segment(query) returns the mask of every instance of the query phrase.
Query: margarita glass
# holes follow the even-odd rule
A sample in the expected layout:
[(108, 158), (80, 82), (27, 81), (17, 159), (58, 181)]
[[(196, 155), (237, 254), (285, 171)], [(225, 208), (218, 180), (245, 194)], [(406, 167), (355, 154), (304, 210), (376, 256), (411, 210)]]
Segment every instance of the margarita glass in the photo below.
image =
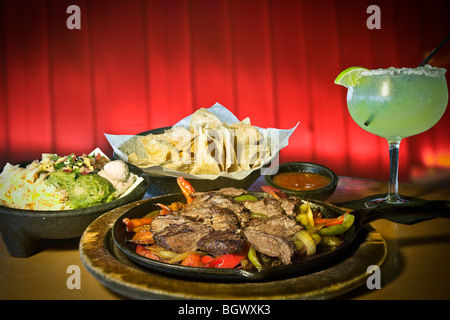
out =
[[(394, 68), (371, 70), (358, 67), (350, 68), (340, 74), (335, 82), (348, 87), (347, 103), (350, 114), (353, 119), (360, 127), (369, 132), (382, 137), (388, 141), (390, 154), (390, 169), (389, 192), (385, 198), (371, 200), (365, 203), (367, 207), (383, 203), (399, 203), (408, 201), (398, 195), (398, 159), (400, 142), (404, 138), (424, 132), (434, 126), (440, 119), (446, 110), (448, 99), (448, 90), (445, 75), (446, 69), (428, 66), (413, 68)], [(345, 72), (353, 74), (345, 80), (342, 76)]]

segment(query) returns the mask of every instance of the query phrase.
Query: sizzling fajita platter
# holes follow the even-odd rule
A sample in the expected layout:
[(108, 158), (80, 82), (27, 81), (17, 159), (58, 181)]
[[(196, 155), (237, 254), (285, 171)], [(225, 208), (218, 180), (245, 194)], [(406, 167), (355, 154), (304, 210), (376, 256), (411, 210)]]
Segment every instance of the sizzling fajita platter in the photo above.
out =
[(278, 189), (267, 186), (262, 187), (265, 192), (249, 192), (243, 189), (229, 187), (207, 192), (196, 192), (192, 185), (181, 176), (177, 180), (184, 199), (176, 194), (156, 198), (158, 202), (149, 201), (149, 208), (143, 205), (128, 212), (116, 221), (113, 227), (112, 236), (117, 247), (132, 260), (147, 267), (160, 271), (202, 279), (238, 280), (243, 278), (260, 279), (303, 271), (321, 263), (321, 257), (329, 258), (330, 252), (346, 245), (348, 235), (352, 235), (354, 216), (347, 212), (339, 215), (324, 203), (320, 204), (294, 197), (289, 197)]
[[(184, 215), (170, 213), (154, 217), (153, 240), (148, 242), (145, 238), (148, 231), (129, 232), (130, 224), (138, 223), (146, 213), (155, 211), (161, 203), (178, 203), (183, 201), (183, 195), (173, 194), (150, 199), (127, 211), (117, 219), (111, 230), (111, 236), (116, 247), (131, 260), (148, 269), (173, 276), (198, 280), (229, 281), (256, 281), (305, 274), (312, 270), (326, 266), (344, 249), (351, 246), (346, 244), (354, 234), (353, 228), (345, 226), (322, 227), (322, 241), (329, 243), (321, 245), (315, 243), (320, 236), (316, 233), (308, 233), (306, 228), (286, 216), (276, 215), (269, 218), (253, 217), (247, 226), (232, 231), (224, 226), (223, 216), (216, 212), (210, 221), (203, 217), (200, 223), (186, 217), (191, 217), (194, 213), (185, 209)], [(315, 212), (321, 212), (324, 216), (336, 218), (348, 213), (323, 202), (308, 200), (302, 200), (300, 205), (306, 204)], [(259, 199), (255, 202), (271, 202), (271, 210), (276, 205), (265, 192), (252, 192), (245, 195)], [(330, 236), (341, 227), (347, 230), (336, 236)], [(164, 224), (168, 225), (162, 231), (157, 230)], [(147, 228), (141, 225), (137, 228), (143, 230)], [(146, 245), (139, 244), (145, 242), (149, 243)], [(367, 234), (363, 232), (362, 239)]]
[[(193, 299), (320, 299), (336, 297), (363, 285), (368, 278), (367, 269), (368, 265), (381, 266), (386, 258), (386, 243), (378, 232), (369, 227), (362, 228), (355, 236), (355, 240), (346, 248), (345, 252), (326, 259), (316, 257), (317, 264), (309, 263), (308, 267), (295, 264), (280, 266), (264, 271), (247, 271), (240, 268), (219, 268), (211, 269), (170, 264), (150, 259), (140, 261), (133, 259), (134, 247), (124, 238), (121, 249), (113, 238), (129, 236), (122, 221), (125, 218), (141, 217), (149, 210), (158, 209), (157, 203), (170, 202), (185, 199), (181, 193), (142, 200), (113, 210), (100, 217), (89, 226), (80, 241), (80, 253), (83, 264), (91, 274), (104, 285), (115, 292), (129, 298), (138, 299), (172, 298)], [(339, 215), (345, 212), (340, 208), (317, 201), (310, 202), (328, 212), (335, 212)]]

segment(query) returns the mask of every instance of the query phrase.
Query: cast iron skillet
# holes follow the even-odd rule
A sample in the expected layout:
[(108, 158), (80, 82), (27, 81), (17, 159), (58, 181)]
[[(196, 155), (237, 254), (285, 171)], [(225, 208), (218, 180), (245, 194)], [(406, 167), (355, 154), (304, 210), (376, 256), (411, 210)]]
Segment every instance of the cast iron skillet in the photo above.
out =
[[(368, 223), (379, 219), (405, 215), (409, 216), (416, 215), (430, 218), (437, 217), (450, 218), (450, 202), (444, 201), (424, 201), (417, 204), (386, 205), (382, 207), (356, 210), (351, 213), (355, 215), (355, 221), (353, 225), (344, 235), (344, 243), (336, 249), (331, 251), (319, 252), (312, 256), (302, 258), (299, 262), (288, 265), (284, 265), (260, 271), (248, 271), (241, 269), (226, 269), (212, 268), (190, 267), (156, 261), (134, 253), (136, 245), (129, 241), (135, 233), (127, 232), (125, 224), (121, 221), (125, 218), (140, 218), (152, 211), (160, 208), (154, 205), (156, 203), (169, 204), (175, 201), (185, 201), (183, 194), (170, 194), (149, 199), (143, 202), (127, 211), (117, 219), (112, 228), (112, 235), (115, 245), (131, 260), (153, 271), (164, 273), (175, 277), (202, 280), (210, 280), (230, 282), (248, 280), (263, 280), (293, 276), (298, 276), (329, 267), (340, 259), (345, 259), (348, 254), (359, 246), (364, 239), (367, 232), (365, 227)], [(345, 212), (343, 209), (324, 202), (310, 199), (304, 199), (310, 202), (313, 211), (320, 211), (324, 217), (330, 218), (339, 216)], [(259, 192), (250, 192), (258, 197), (266, 196), (267, 194)]]

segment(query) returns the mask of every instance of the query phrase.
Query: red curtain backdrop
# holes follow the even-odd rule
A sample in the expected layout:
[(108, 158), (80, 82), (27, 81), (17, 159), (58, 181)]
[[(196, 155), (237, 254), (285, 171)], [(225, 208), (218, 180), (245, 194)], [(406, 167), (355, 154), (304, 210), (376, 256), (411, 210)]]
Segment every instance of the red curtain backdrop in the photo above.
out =
[[(450, 2), (446, 0), (371, 1), (231, 0), (5, 0), (0, 2), (0, 166), (39, 158), (44, 151), (61, 154), (89, 152), (98, 146), (111, 156), (112, 150), (103, 134), (134, 134), (154, 128), (171, 125), (201, 107), (209, 107), (218, 101), (242, 119), (248, 116), (254, 125), (265, 127), (290, 128), (300, 122), (287, 147), (281, 152), (280, 161), (311, 161), (327, 165), (339, 174), (387, 180), (389, 161), (386, 141), (359, 128), (351, 119), (346, 106), (346, 89), (333, 83), (336, 76), (345, 68), (357, 65), (369, 68), (414, 67), (450, 32)], [(439, 123), (428, 132), (403, 140), (400, 151), (400, 181), (406, 181), (427, 171), (450, 168), (450, 110)], [(68, 29), (65, 23), (71, 14), (65, 12), (71, 4), (80, 7), (81, 29)], [(380, 7), (381, 29), (369, 29), (366, 23), (371, 14), (366, 11), (371, 4)], [(450, 69), (450, 42), (430, 64)]]

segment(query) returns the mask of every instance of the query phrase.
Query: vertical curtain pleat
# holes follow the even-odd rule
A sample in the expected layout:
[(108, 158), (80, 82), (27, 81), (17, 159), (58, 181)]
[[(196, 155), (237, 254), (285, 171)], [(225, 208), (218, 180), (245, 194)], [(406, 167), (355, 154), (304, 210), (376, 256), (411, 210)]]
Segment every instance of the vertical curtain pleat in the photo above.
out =
[[(408, 61), (411, 65), (415, 65), (419, 63), (442, 41), (446, 34), (450, 34), (450, 3), (447, 1), (437, 2), (433, 4), (433, 10), (428, 10), (430, 2), (424, 1), (418, 1), (416, 9), (403, 5), (402, 9), (408, 16), (411, 21), (418, 21), (409, 26), (405, 24), (397, 23), (399, 34), (404, 34), (408, 35), (408, 41), (402, 42), (405, 47), (403, 51), (402, 58)], [(447, 110), (439, 122), (431, 129), (425, 133), (421, 134), (405, 139), (409, 144), (410, 175), (417, 171), (420, 175), (424, 172), (434, 172), (436, 168), (450, 168), (450, 112)], [(440, 53), (434, 57), (430, 64), (446, 67), (448, 71), (446, 75), (447, 81), (449, 83), (450, 59), (450, 43), (447, 43)], [(419, 53), (415, 55), (410, 53)]]
[(0, 164), (1, 166), (3, 164), (4, 160), (10, 158), (9, 147), (9, 135), (10, 131), (9, 124), (9, 112), (7, 108), (7, 82), (6, 71), (7, 73), (6, 64), (6, 44), (5, 37), (6, 39), (5, 20), (5, 9), (2, 3), (0, 6), (0, 63), (0, 151), (2, 155), (1, 157)]
[[(241, 119), (250, 117), (252, 124), (262, 127), (290, 128), (300, 122), (287, 147), (280, 154), (280, 161), (313, 161), (329, 166), (339, 174), (387, 180), (389, 164), (388, 147), (385, 140), (364, 131), (353, 122), (347, 110), (345, 88), (333, 84), (336, 76), (345, 68), (358, 65), (370, 68), (415, 67), (450, 31), (450, 5), (448, 1), (375, 1), (381, 10), (381, 29), (368, 30), (366, 22), (370, 14), (366, 12), (372, 1), (235, 0), (38, 0), (0, 0), (0, 165), (39, 158), (44, 151), (62, 154), (88, 152), (98, 146), (109, 154), (113, 153), (103, 133), (134, 134), (154, 128), (171, 125), (201, 107), (209, 107), (216, 102), (223, 104)], [(403, 140), (400, 151), (400, 181), (407, 181), (415, 173), (438, 167), (450, 168), (450, 145), (449, 138), (450, 112), (447, 111), (441, 121), (428, 132)], [(67, 6), (77, 4), (81, 11), (81, 31), (66, 28)], [(432, 61), (433, 65), (449, 68), (449, 45)]]
[(305, 2), (304, 10), (309, 13), (304, 16), (307, 27), (305, 31), (308, 51), (305, 57), (309, 63), (308, 73), (303, 75), (309, 82), (309, 87), (312, 97), (309, 107), (312, 113), (311, 119), (314, 132), (313, 138), (314, 152), (314, 158), (319, 160), (325, 164), (334, 167), (337, 172), (342, 172), (346, 165), (346, 153), (342, 153), (340, 158), (335, 156), (347, 148), (345, 136), (346, 128), (343, 124), (346, 118), (344, 103), (342, 99), (342, 90), (337, 90), (334, 80), (341, 70), (338, 51), (339, 45), (337, 27), (336, 2)]
[(237, 107), (236, 114), (240, 119), (249, 116), (254, 124), (264, 127), (272, 126), (276, 125), (275, 108), (273, 101), (273, 85), (271, 55), (270, 28), (269, 15), (267, 1), (253, 0), (247, 1), (231, 1), (231, 20), (232, 44), (234, 52), (235, 66), (235, 103)]
[(67, 2), (53, 1), (48, 4), (48, 21), (49, 64), (48, 68), (50, 83), (52, 129), (53, 133), (52, 138), (53, 144), (51, 150), (57, 150), (62, 154), (69, 154), (77, 150), (85, 149), (88, 153), (99, 141), (96, 129), (97, 119), (93, 95), (89, 40), (88, 34), (73, 32), (66, 28), (61, 28), (66, 22), (66, 16), (59, 14), (67, 9)]
[(94, 101), (96, 108), (96, 122), (97, 128), (96, 137), (99, 142), (103, 132), (121, 134), (129, 133), (133, 134), (148, 130), (147, 118), (148, 101), (146, 100), (147, 80), (145, 67), (147, 58), (146, 53), (146, 43), (144, 39), (143, 1), (112, 1), (107, 3), (100, 1), (86, 1), (87, 6), (84, 10), (89, 17), (90, 24), (86, 27), (92, 38), (91, 43), (92, 49), (93, 87)]
[[(274, 99), (276, 108), (277, 126), (284, 129), (293, 127), (294, 122), (300, 122), (290, 141), (290, 149), (295, 151), (297, 161), (311, 161), (315, 155), (313, 114), (311, 89), (310, 64), (307, 58), (308, 51), (307, 34), (306, 28), (307, 22), (303, 1), (272, 1), (270, 5), (270, 16), (272, 28), (272, 40), (274, 91)], [(282, 160), (285, 156), (281, 154)]]
[(147, 92), (149, 101), (148, 112), (148, 126), (146, 130), (154, 128), (169, 126), (188, 115), (194, 111), (193, 90), (191, 30), (190, 21), (190, 1), (169, 0), (167, 1), (143, 1), (145, 8), (145, 18), (146, 22), (145, 31), (146, 38), (142, 40), (146, 45), (148, 53), (146, 62), (148, 81)]
[[(32, 154), (52, 148), (54, 135), (52, 114), (51, 87), (49, 72), (48, 25), (47, 6), (35, 2), (21, 1), (14, 2), (6, 1), (3, 5), (3, 15), (4, 35), (3, 41), (5, 71), (3, 75), (5, 82), (3, 95), (6, 105), (2, 105), (2, 109), (5, 116), (4, 121), (8, 129), (7, 138), (7, 149), (3, 151), (11, 160), (24, 158)], [(31, 29), (25, 21), (33, 21), (34, 25)], [(21, 10), (26, 5), (28, 6), (27, 10)]]
[(191, 60), (193, 103), (194, 108), (210, 106), (216, 102), (220, 102), (230, 107), (230, 110), (234, 109), (233, 102), (233, 72), (231, 51), (229, 47), (230, 41), (230, 19), (228, 5), (227, 1), (206, 1), (200, 1), (190, 2), (189, 5), (191, 35), (190, 39), (191, 49)]

